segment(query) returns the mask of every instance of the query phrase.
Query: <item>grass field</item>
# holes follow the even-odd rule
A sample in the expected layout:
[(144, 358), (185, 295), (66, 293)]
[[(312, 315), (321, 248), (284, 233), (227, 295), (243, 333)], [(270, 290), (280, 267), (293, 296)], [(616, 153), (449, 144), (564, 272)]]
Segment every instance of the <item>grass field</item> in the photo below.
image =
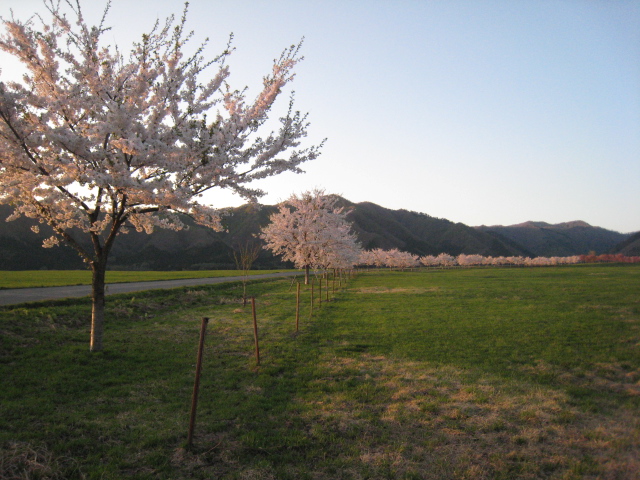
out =
[[(0, 271), (0, 289), (81, 285), (91, 285), (91, 272), (87, 270), (38, 270), (36, 271)], [(210, 271), (107, 271), (106, 276), (107, 283), (113, 283), (183, 279), (237, 276), (242, 275), (242, 270), (212, 270)], [(247, 273), (251, 275), (279, 272), (283, 270), (252, 270)]]
[[(249, 294), (256, 296), (261, 348), (261, 367), (255, 365), (250, 307), (242, 307), (238, 284), (110, 297), (107, 303), (106, 352), (88, 353), (89, 303), (79, 300), (0, 309), (0, 478), (187, 479), (638, 479), (640, 468), (640, 266), (577, 266), (527, 269), (479, 269), (361, 274), (309, 316), (309, 290), (304, 288), (300, 332), (294, 333), (295, 293), (289, 279), (251, 283)], [(199, 326), (202, 316), (210, 317), (193, 450), (185, 448)]]

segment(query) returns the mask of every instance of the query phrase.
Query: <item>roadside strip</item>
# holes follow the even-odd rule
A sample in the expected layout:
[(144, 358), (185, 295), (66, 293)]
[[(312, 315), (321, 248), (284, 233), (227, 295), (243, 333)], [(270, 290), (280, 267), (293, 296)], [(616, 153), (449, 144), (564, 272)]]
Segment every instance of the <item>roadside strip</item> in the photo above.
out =
[[(9, 289), (0, 290), (0, 305), (13, 305), (31, 302), (91, 296), (91, 285), (76, 285), (72, 286)], [(184, 279), (154, 281), (121, 283), (106, 284), (106, 295), (110, 295), (142, 291), (214, 284), (241, 281), (241, 276), (234, 277), (219, 277)], [(282, 272), (278, 273), (248, 275), (248, 281), (263, 279), (301, 275), (301, 272)]]

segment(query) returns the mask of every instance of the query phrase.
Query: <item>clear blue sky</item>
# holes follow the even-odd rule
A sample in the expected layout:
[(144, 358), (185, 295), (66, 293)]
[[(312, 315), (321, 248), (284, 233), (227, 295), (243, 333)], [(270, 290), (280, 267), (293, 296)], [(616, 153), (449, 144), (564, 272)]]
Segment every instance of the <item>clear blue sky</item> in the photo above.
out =
[[(508, 225), (535, 219), (555, 223), (580, 219), (594, 225), (623, 232), (640, 231), (640, 2), (628, 0), (406, 1), (349, 0), (233, 1), (191, 0), (188, 24), (198, 42), (210, 37), (208, 52), (211, 57), (224, 49), (229, 32), (235, 34), (231, 82), (234, 87), (248, 86), (253, 93), (279, 51), (304, 37), (304, 62), (299, 66), (294, 84), (297, 108), (310, 113), (310, 144), (328, 138), (322, 157), (305, 165), (305, 175), (286, 174), (257, 184), (269, 192), (260, 203), (275, 203), (293, 193), (319, 186), (356, 202), (370, 201), (392, 209), (404, 208), (471, 225)], [(183, 2), (166, 0), (114, 0), (107, 23), (115, 28), (108, 38), (124, 50), (159, 18), (182, 11)], [(0, 0), (0, 15), (7, 17), (12, 7), (18, 19), (43, 10), (41, 0)], [(83, 2), (88, 18), (98, 19), (105, 3), (95, 0)], [(232, 196), (216, 195), (211, 200), (219, 207), (243, 203)], [(11, 64), (2, 59), (2, 79), (10, 74)]]

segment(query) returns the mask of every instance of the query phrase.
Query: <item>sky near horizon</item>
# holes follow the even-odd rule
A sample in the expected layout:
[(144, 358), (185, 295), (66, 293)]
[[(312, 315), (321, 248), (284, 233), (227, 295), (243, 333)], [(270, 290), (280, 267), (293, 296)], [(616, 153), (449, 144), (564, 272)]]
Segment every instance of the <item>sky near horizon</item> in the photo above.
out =
[[(510, 225), (530, 220), (556, 223), (578, 220), (623, 233), (640, 231), (640, 2), (628, 0), (444, 0), (440, 1), (306, 0), (190, 0), (187, 26), (195, 32), (193, 47), (209, 38), (205, 56), (212, 57), (224, 50), (230, 33), (234, 34), (230, 84), (237, 89), (248, 85), (251, 99), (280, 51), (304, 37), (303, 62), (298, 65), (294, 82), (296, 108), (309, 114), (310, 125), (307, 146), (328, 139), (320, 158), (302, 165), (305, 175), (284, 174), (254, 184), (268, 192), (259, 202), (272, 205), (295, 193), (319, 187), (355, 202), (370, 201), (391, 209), (407, 209), (470, 225)], [(103, 38), (125, 52), (159, 18), (182, 13), (184, 2), (175, 0), (113, 0), (106, 24), (114, 28)], [(44, 10), (42, 0), (0, 0), (0, 17), (9, 18), (11, 8), (20, 20)], [(80, 2), (90, 23), (98, 23), (106, 2), (93, 0)], [(235, 206), (245, 202), (224, 192), (210, 197), (215, 207)], [(16, 67), (0, 52), (1, 80), (9, 79)], [(278, 100), (282, 109), (287, 107), (288, 91)]]

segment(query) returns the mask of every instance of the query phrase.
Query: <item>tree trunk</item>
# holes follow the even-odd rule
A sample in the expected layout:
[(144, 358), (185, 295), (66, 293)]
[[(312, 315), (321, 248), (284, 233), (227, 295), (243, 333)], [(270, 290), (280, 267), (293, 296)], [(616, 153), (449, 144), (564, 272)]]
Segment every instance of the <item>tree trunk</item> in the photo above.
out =
[(246, 306), (247, 302), (246, 289), (246, 276), (243, 276), (243, 307)]
[(91, 264), (92, 272), (92, 318), (91, 325), (90, 352), (98, 352), (103, 350), (103, 335), (104, 321), (105, 299), (105, 284), (106, 262), (96, 262)]
[(310, 267), (308, 265), (306, 266), (305, 267), (305, 285), (308, 285), (309, 283), (309, 271)]

